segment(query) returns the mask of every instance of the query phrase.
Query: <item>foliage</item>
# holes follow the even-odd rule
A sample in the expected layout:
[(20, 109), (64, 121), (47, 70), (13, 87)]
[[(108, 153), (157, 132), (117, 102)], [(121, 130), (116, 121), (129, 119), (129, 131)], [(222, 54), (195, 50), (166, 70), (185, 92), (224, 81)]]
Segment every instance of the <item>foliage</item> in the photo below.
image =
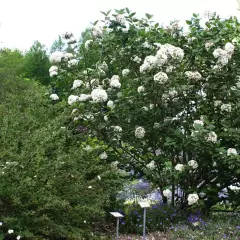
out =
[(26, 53), (24, 59), (24, 69), (25, 77), (36, 80), (44, 85), (48, 85), (50, 80), (49, 74), (48, 70), (49, 70), (50, 65), (46, 50), (44, 45), (37, 41), (35, 41), (31, 47)]
[[(45, 97), (46, 90), (35, 82), (27, 81), (16, 78), (14, 79), (1, 79), (0, 98), (1, 102), (0, 109), (1, 116), (0, 127), (0, 137), (1, 141), (0, 152), (0, 163), (1, 167), (0, 176), (0, 206), (2, 226), (0, 226), (4, 234), (10, 237), (19, 235), (24, 239), (90, 239), (99, 238), (95, 233), (95, 226), (105, 218), (105, 212), (111, 203), (111, 197), (120, 186), (118, 174), (111, 166), (95, 157), (94, 142), (88, 143), (93, 145), (93, 152), (87, 152), (83, 149), (82, 138), (83, 132), (68, 130), (69, 116), (69, 110), (65, 110), (65, 103), (57, 105)], [(8, 229), (13, 229), (15, 233), (7, 234)]]
[(1, 49), (0, 52), (0, 73), (1, 77), (6, 78), (7, 76), (9, 77), (14, 76), (18, 76), (22, 75), (23, 69), (23, 61), (24, 57), (22, 53), (18, 50), (5, 49)]
[[(81, 111), (76, 122), (88, 128), (89, 134), (101, 140), (109, 147), (109, 151), (114, 151), (121, 164), (133, 168), (138, 172), (143, 172), (154, 185), (159, 187), (163, 198), (182, 208), (194, 205), (196, 202), (207, 210), (217, 203), (223, 200), (219, 195), (223, 191), (227, 190), (227, 195), (234, 204), (239, 205), (239, 198), (235, 191), (239, 186), (240, 159), (238, 154), (239, 150), (239, 78), (239, 33), (240, 25), (236, 17), (223, 20), (214, 13), (202, 27), (198, 14), (194, 14), (191, 20), (187, 21), (189, 28), (189, 34), (184, 34), (182, 29), (176, 21), (166, 28), (161, 27), (151, 20), (152, 16), (148, 13), (144, 19), (137, 19), (134, 13), (127, 9), (120, 9), (110, 15), (110, 11), (104, 14), (103, 27), (96, 21), (92, 29), (92, 39), (85, 42), (77, 58), (78, 64), (71, 66), (69, 61), (59, 61), (54, 58), (52, 62), (60, 68), (55, 81), (62, 81), (68, 75), (68, 85), (71, 80), (81, 79), (81, 84), (69, 90), (69, 104)], [(169, 188), (173, 194), (164, 195), (164, 190)]]

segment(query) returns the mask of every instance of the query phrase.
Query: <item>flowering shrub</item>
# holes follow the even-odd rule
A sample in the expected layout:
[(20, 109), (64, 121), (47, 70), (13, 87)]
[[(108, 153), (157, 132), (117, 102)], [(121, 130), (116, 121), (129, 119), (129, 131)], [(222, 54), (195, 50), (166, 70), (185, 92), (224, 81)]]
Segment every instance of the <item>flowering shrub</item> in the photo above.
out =
[[(233, 195), (229, 185), (237, 185), (240, 180), (240, 158), (238, 154), (240, 146), (239, 122), (238, 117), (240, 108), (239, 101), (240, 96), (239, 63), (239, 23), (235, 16), (222, 21), (215, 13), (211, 16), (204, 26), (200, 25), (200, 19), (198, 15), (194, 14), (191, 20), (187, 21), (190, 32), (186, 35), (176, 21), (167, 28), (160, 27), (158, 23), (153, 23), (151, 15), (146, 14), (146, 18), (138, 19), (128, 8), (115, 11), (112, 15), (108, 12), (101, 23), (95, 22), (92, 31), (87, 40), (83, 42), (79, 52), (74, 48), (70, 48), (73, 55), (72, 59), (66, 57), (67, 52), (51, 54), (50, 59), (58, 68), (57, 75), (53, 74), (56, 91), (68, 93), (70, 106), (79, 110), (79, 115), (74, 118), (74, 124), (87, 127), (89, 136), (94, 137), (104, 142), (111, 154), (115, 154), (121, 164), (143, 172), (152, 183), (159, 188), (162, 195), (167, 201), (182, 207), (191, 206), (202, 203), (208, 209), (221, 200), (218, 196), (218, 192), (225, 188)], [(70, 89), (76, 78), (81, 80), (79, 87)], [(118, 126), (121, 131), (116, 131), (114, 126)], [(236, 198), (231, 196), (231, 200), (237, 202)], [(60, 87), (65, 82), (65, 88)]]

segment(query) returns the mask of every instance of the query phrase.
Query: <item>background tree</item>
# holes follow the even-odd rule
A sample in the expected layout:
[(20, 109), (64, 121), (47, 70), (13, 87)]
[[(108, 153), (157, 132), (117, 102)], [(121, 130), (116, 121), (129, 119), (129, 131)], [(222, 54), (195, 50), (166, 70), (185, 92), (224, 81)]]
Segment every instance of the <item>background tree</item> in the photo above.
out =
[(49, 69), (50, 65), (48, 57), (45, 46), (40, 43), (41, 42), (35, 41), (30, 50), (26, 52), (24, 59), (24, 69), (25, 77), (36, 80), (37, 81), (44, 85), (48, 85), (50, 81), (49, 73)]

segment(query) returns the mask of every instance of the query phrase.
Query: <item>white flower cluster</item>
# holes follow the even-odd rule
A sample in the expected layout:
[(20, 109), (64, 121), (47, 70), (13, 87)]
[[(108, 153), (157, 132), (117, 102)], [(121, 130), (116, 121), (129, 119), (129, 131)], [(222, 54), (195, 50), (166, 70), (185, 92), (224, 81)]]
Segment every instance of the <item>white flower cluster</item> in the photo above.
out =
[(110, 81), (110, 86), (113, 88), (120, 88), (121, 87), (120, 78), (118, 75), (114, 75), (114, 77), (113, 75)]
[(199, 198), (198, 194), (189, 194), (188, 197), (187, 201), (188, 199), (188, 205), (192, 205), (196, 203), (199, 199)]
[(144, 86), (139, 86), (137, 90), (139, 94), (140, 93), (143, 93), (145, 90)]
[(178, 61), (182, 61), (182, 60), (184, 56), (184, 52), (181, 48), (173, 46), (174, 45), (168, 44), (163, 44), (165, 45), (161, 45), (159, 50), (158, 51), (156, 56), (159, 58), (159, 57), (164, 59), (166, 57), (161, 57), (165, 55), (169, 58), (171, 58)]
[(223, 66), (227, 65), (232, 56), (234, 52), (234, 48), (235, 48), (233, 44), (229, 42), (225, 44), (224, 49), (218, 48), (214, 50), (213, 55), (214, 57), (218, 59), (218, 65)]
[(163, 84), (167, 82), (168, 81), (168, 77), (166, 73), (162, 72), (158, 72), (158, 73), (154, 75), (154, 81), (160, 84)]
[(217, 142), (217, 135), (214, 131), (210, 131), (212, 132), (208, 133), (207, 140), (208, 141), (215, 143)]
[(231, 104), (222, 104), (221, 107), (221, 111), (224, 112), (231, 112)]
[(101, 37), (103, 34), (103, 32), (101, 28), (97, 26), (94, 26), (92, 30), (92, 33), (93, 37), (97, 38), (95, 37)]
[(193, 124), (194, 129), (195, 128), (199, 128), (197, 127), (202, 126), (204, 125), (203, 121), (199, 120), (195, 120)]
[(122, 72), (123, 77), (127, 76), (130, 72), (130, 70), (128, 69), (123, 69)]
[(72, 59), (68, 61), (68, 67), (70, 68), (78, 65), (79, 61), (76, 59)]
[(100, 64), (97, 64), (98, 71), (99, 70), (105, 71), (104, 72), (108, 70), (108, 66), (106, 62), (105, 61)]
[(75, 95), (70, 95), (68, 98), (68, 104), (71, 105), (75, 103), (79, 100), (79, 97)]
[(141, 62), (141, 58), (137, 56), (135, 56), (132, 58), (132, 62), (133, 61), (137, 63), (140, 63)]
[(68, 60), (73, 58), (75, 56), (71, 53), (66, 52), (65, 54), (64, 52), (64, 60), (68, 61)]
[(119, 134), (120, 133), (122, 132), (122, 127), (118, 126), (112, 126), (114, 132)]
[(59, 100), (59, 96), (56, 94), (51, 94), (50, 97), (51, 100), (55, 101)]
[(142, 127), (137, 127), (135, 131), (135, 137), (138, 138), (143, 138), (145, 135), (145, 129)]
[(172, 194), (171, 190), (167, 189), (165, 190), (163, 190), (163, 196), (167, 198), (170, 198)]
[(86, 50), (89, 50), (90, 47), (93, 42), (93, 40), (87, 40), (84, 45)]
[(214, 107), (217, 107), (221, 105), (222, 103), (222, 101), (221, 100), (218, 100), (214, 101)]
[(155, 163), (156, 162), (152, 161), (146, 165), (146, 169), (147, 168), (151, 170), (153, 170), (155, 167)]
[(201, 79), (202, 78), (201, 74), (197, 71), (186, 71), (185, 74), (188, 78), (190, 80), (196, 80), (196, 81)]
[(150, 49), (152, 49), (154, 47), (150, 44), (148, 44), (150, 43), (146, 41), (142, 44), (143, 48)]
[(233, 155), (237, 155), (237, 150), (234, 148), (229, 148), (227, 151), (227, 156)]
[(116, 21), (121, 24), (123, 25), (125, 22), (125, 18), (123, 14), (118, 14), (116, 17)]
[(105, 90), (101, 89), (95, 89), (91, 92), (91, 96), (94, 102), (106, 102), (108, 98), (108, 96)]
[(83, 82), (82, 80), (74, 80), (73, 84), (72, 89), (74, 89), (78, 88), (82, 86)]
[(114, 102), (111, 100), (110, 99), (107, 103), (107, 107), (111, 108), (112, 109), (115, 107)]
[(180, 61), (183, 59), (184, 55), (184, 53), (182, 49), (174, 46), (170, 44), (166, 44), (164, 45), (160, 45), (158, 50), (155, 56), (147, 56), (144, 61), (144, 62), (140, 67), (140, 72), (143, 73), (144, 73), (153, 69), (156, 68), (160, 67), (167, 63), (168, 60), (172, 59)]
[(80, 94), (79, 98), (78, 99), (79, 102), (84, 102), (88, 100), (91, 100), (92, 98), (92, 96), (88, 94)]
[(109, 157), (108, 156), (106, 152), (102, 152), (99, 156), (99, 157), (101, 160), (105, 160)]
[(208, 50), (215, 44), (212, 42), (206, 42), (205, 45), (206, 50)]
[(49, 70), (50, 77), (56, 76), (58, 73), (58, 67), (56, 66), (51, 66)]
[(188, 163), (188, 165), (194, 169), (197, 169), (198, 167), (198, 163), (194, 160), (190, 160)]
[(184, 165), (182, 164), (178, 164), (175, 166), (175, 170), (178, 171), (182, 172), (184, 169)]
[(51, 64), (52, 62), (54, 64), (55, 63), (59, 63), (63, 60), (61, 59), (64, 58), (64, 53), (63, 53), (59, 51), (55, 51), (57, 52), (53, 52), (50, 56), (49, 59)]

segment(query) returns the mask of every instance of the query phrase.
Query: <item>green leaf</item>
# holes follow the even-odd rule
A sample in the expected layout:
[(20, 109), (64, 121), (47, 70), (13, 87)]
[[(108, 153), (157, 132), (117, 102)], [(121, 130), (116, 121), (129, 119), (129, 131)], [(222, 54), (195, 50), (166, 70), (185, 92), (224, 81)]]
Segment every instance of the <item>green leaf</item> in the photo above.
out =
[(188, 25), (192, 25), (192, 21), (188, 20), (186, 20), (186, 22)]
[(146, 19), (150, 19), (154, 16), (152, 15), (147, 13), (144, 15), (148, 18)]
[(105, 12), (101, 11), (100, 11), (103, 15), (107, 16), (107, 14)]

